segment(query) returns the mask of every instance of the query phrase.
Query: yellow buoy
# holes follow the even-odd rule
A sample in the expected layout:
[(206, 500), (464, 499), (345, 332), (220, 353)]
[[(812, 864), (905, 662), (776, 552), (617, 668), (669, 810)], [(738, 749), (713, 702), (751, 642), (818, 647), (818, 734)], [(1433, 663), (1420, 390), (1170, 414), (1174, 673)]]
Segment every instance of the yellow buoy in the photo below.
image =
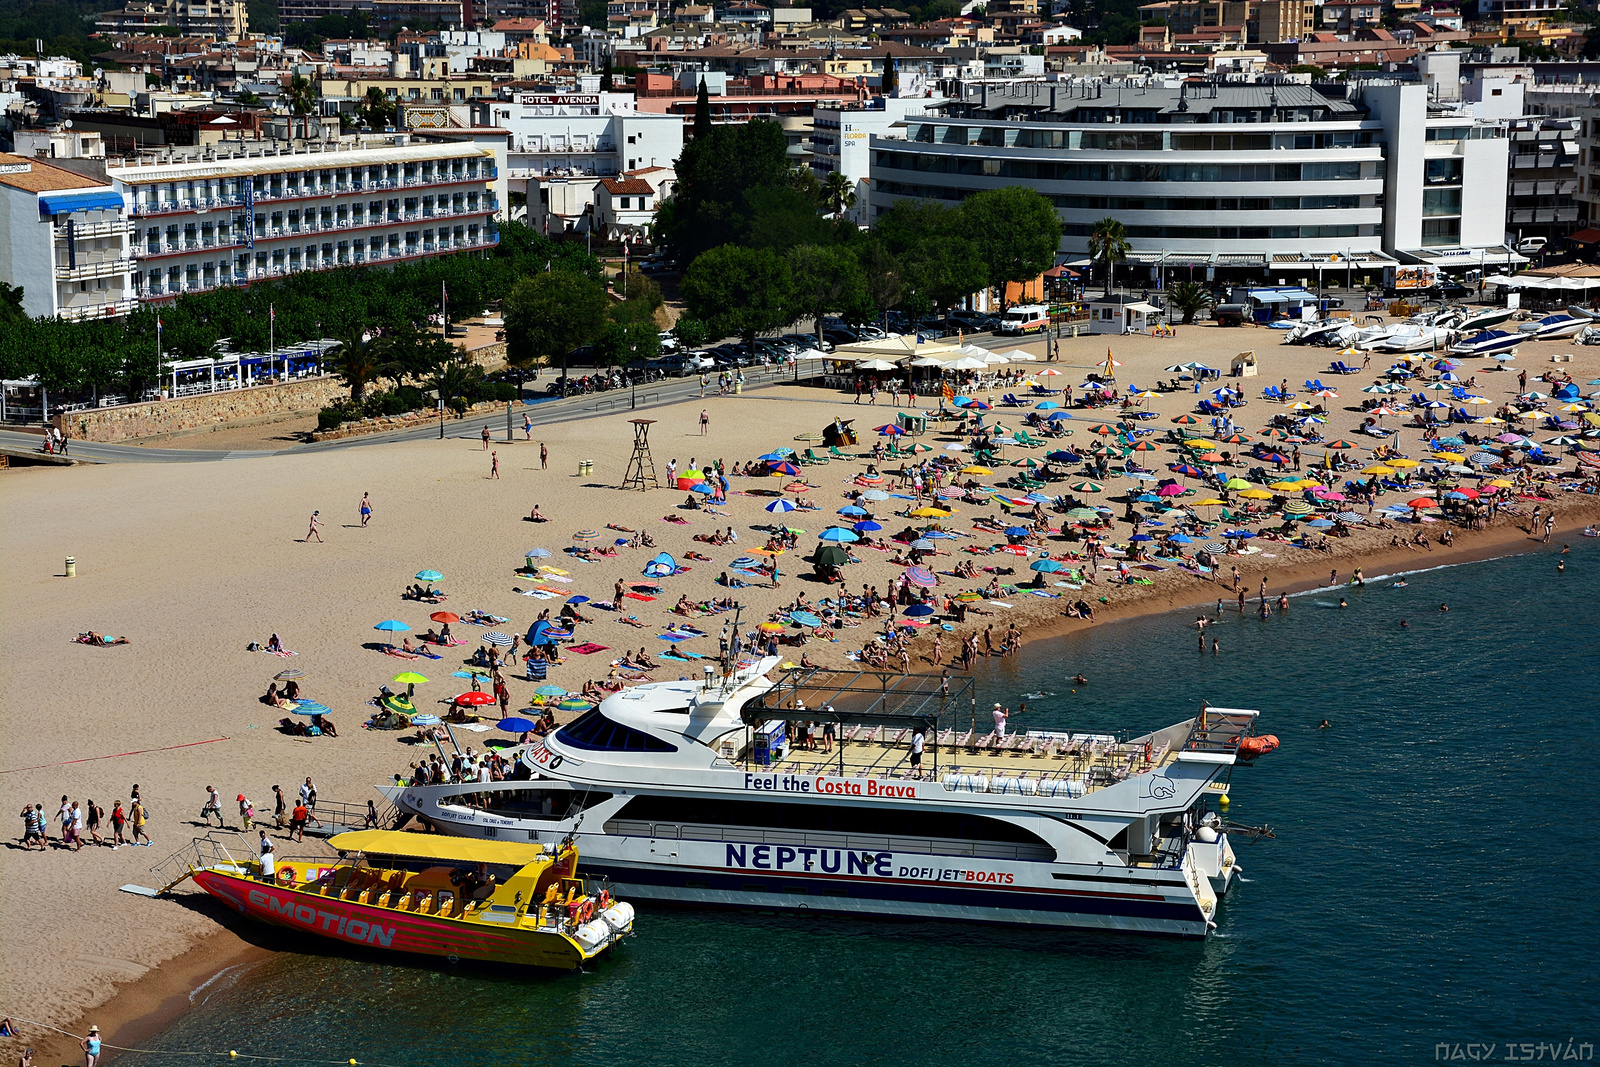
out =
[(1219, 806), (1224, 809), (1229, 806), (1230, 802), (1228, 795), (1224, 794), (1219, 799)]
[(230, 1050), (229, 1054), (230, 1058), (237, 1058), (239, 1054), (238, 1054), (236, 1050)]

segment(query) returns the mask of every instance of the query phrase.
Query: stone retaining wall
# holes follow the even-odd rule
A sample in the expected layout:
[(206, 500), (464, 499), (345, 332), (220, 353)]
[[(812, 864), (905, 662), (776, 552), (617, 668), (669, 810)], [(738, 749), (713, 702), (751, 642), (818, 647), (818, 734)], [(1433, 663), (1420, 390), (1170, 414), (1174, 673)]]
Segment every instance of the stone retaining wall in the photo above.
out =
[(482, 368), (488, 374), (505, 368), (506, 362), (507, 343), (502, 341), (481, 346), (467, 351), (467, 357)]
[[(436, 424), (439, 420), (437, 409), (429, 411), (417, 411), (395, 416), (384, 416), (343, 423), (337, 430), (315, 432), (310, 436), (313, 441), (331, 440), (380, 432), (410, 428), (423, 424)], [(504, 411), (505, 401), (489, 401), (479, 403), (468, 408), (462, 418)], [(447, 417), (447, 427), (459, 420), (454, 414)]]
[(265, 416), (317, 411), (348, 391), (341, 380), (331, 376), (278, 385), (200, 394), (175, 399), (54, 414), (51, 421), (75, 439), (103, 443), (109, 443), (176, 433)]

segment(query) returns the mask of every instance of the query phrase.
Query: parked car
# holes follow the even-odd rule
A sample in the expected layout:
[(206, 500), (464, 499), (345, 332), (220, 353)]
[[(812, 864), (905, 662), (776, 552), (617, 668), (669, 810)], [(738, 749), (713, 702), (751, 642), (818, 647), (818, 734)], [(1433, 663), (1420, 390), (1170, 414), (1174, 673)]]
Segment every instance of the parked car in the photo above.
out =
[(1441, 278), (1436, 287), (1436, 291), (1439, 295), (1447, 300), (1461, 299), (1473, 294), (1475, 290), (1449, 278)]
[(1543, 252), (1548, 242), (1547, 238), (1541, 237), (1529, 237), (1518, 243), (1516, 250), (1519, 254), (1527, 256), (1536, 256)]
[[(795, 345), (799, 351), (817, 350), (820, 346), (815, 333), (796, 333), (783, 335), (778, 341), (791, 343)], [(824, 337), (819, 349), (824, 352), (831, 352), (835, 346)]]
[(947, 321), (958, 325), (967, 332), (991, 332), (998, 327), (1000, 321), (997, 317), (981, 311), (961, 309), (951, 312)]
[(1345, 302), (1343, 298), (1326, 293), (1322, 293), (1318, 299), (1321, 306), (1331, 309), (1341, 309), (1345, 306)]
[(677, 269), (676, 263), (663, 253), (658, 253), (646, 257), (638, 262), (638, 269), (644, 274), (661, 273), (669, 273)]

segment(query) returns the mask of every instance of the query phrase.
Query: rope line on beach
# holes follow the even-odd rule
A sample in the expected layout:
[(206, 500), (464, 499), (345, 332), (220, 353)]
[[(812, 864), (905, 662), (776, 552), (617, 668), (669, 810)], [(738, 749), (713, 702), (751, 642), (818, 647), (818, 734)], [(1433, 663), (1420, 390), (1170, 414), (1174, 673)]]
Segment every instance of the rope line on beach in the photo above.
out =
[[(400, 1067), (375, 1061), (359, 1060), (353, 1057), (341, 1060), (312, 1059), (289, 1056), (272, 1056), (235, 1051), (153, 1050), (118, 1046), (102, 1041), (102, 1049), (150, 1055), (180, 1055), (286, 1063), (330, 1065), (359, 1065), (363, 1067)], [(81, 1042), (84, 1037), (52, 1025), (25, 1018), (14, 1014), (5, 1014), (8, 1019), (49, 1030)]]
[(136, 750), (122, 753), (82, 758), (26, 767), (3, 770), (0, 774), (5, 774), (70, 765), (86, 762), (173, 750), (230, 740), (228, 736), (144, 750)]

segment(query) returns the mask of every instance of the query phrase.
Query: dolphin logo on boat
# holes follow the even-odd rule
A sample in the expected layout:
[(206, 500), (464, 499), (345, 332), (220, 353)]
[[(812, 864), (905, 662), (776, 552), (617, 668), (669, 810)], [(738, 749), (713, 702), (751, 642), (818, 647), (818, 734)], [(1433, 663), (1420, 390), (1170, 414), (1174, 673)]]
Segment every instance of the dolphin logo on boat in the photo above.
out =
[(1141, 785), (1140, 798), (1145, 799), (1165, 800), (1173, 798), (1177, 793), (1177, 785), (1170, 777), (1158, 774), (1148, 774), (1141, 777)]

